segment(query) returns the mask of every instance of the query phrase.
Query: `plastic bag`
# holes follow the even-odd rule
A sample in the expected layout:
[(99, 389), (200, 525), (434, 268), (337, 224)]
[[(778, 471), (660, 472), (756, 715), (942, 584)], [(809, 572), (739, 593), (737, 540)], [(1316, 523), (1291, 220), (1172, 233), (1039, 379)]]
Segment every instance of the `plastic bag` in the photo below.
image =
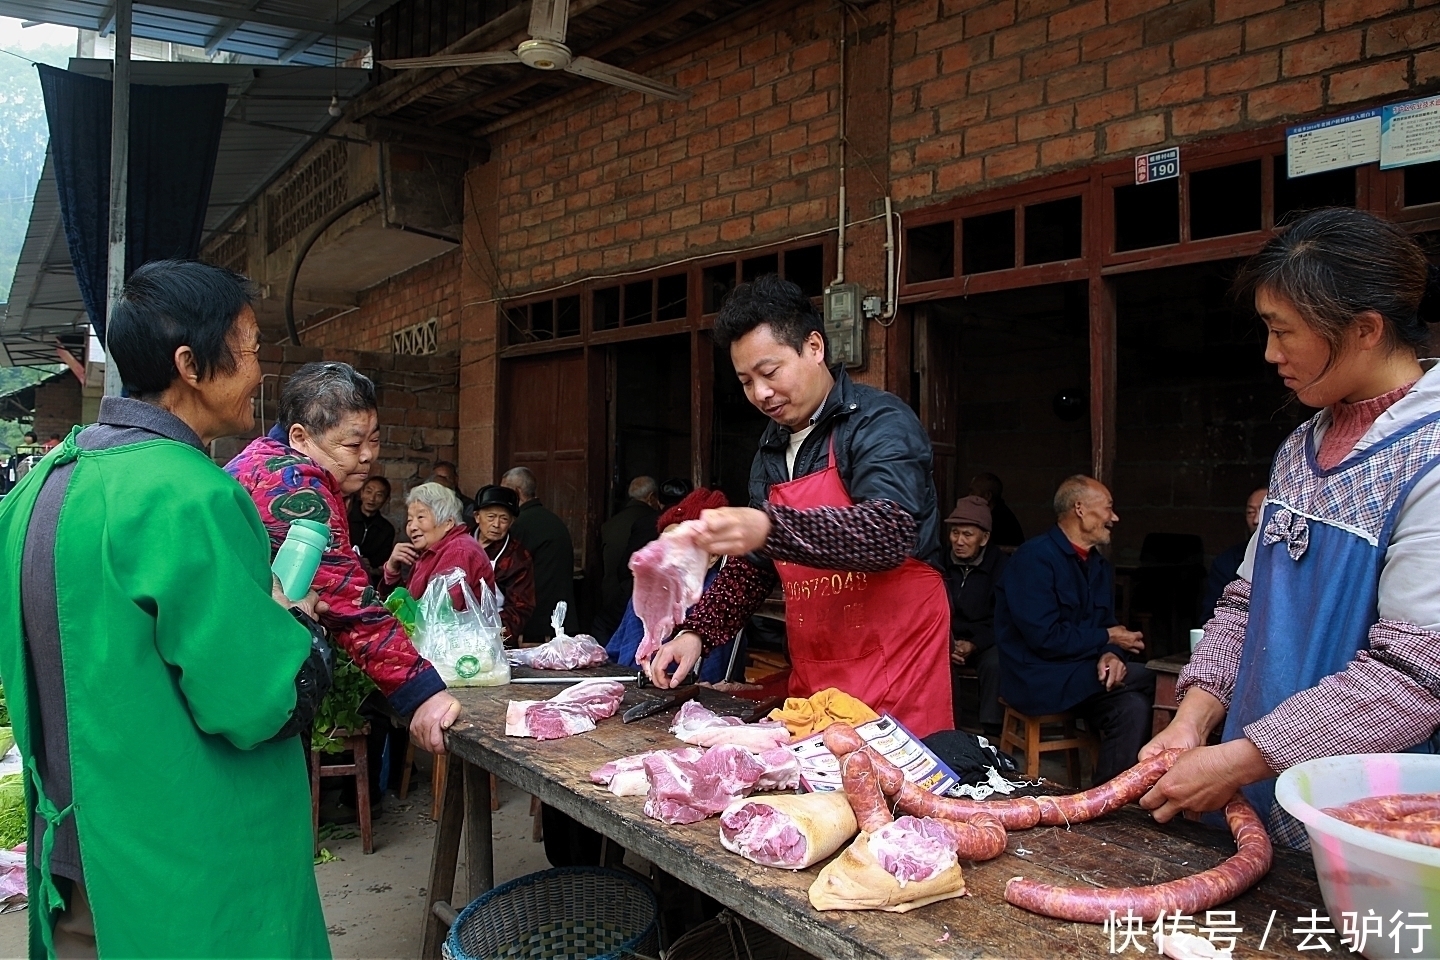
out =
[(592, 636), (581, 634), (572, 637), (566, 634), (563, 626), (567, 610), (567, 602), (559, 601), (552, 615), (552, 626), (556, 634), (552, 640), (533, 648), (507, 650), (507, 655), (510, 665), (546, 670), (568, 670), (600, 665), (608, 662), (608, 655), (604, 647), (597, 643)]
[[(482, 581), (478, 601), (466, 582), (464, 570), (456, 568), (443, 575), (432, 579), (419, 602), (416, 614), (415, 646), (421, 654), (432, 663), (448, 686), (495, 686), (510, 683), (510, 669), (501, 638), (501, 622), (494, 592)], [(465, 602), (465, 610), (457, 611), (451, 601), (450, 591), (458, 586)]]
[(399, 587), (392, 591), (384, 603), (385, 608), (390, 611), (401, 624), (408, 636), (413, 638), (417, 633), (417, 603), (405, 587)]

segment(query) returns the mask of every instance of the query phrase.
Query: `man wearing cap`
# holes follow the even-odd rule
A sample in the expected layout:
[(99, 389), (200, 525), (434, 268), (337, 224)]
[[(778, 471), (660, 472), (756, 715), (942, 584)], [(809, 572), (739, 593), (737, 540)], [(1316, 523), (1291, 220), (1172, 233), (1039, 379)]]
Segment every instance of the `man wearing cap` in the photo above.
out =
[(495, 583), (501, 595), (503, 636), (518, 645), (521, 632), (535, 610), (536, 602), (533, 560), (523, 545), (510, 535), (510, 528), (519, 511), (518, 495), (511, 489), (497, 485), (488, 485), (477, 491), (473, 516), (476, 527), (474, 535), (490, 560), (495, 573)]
[(956, 727), (962, 726), (962, 713), (958, 694), (960, 674), (963, 668), (970, 667), (977, 671), (979, 683), (978, 723), (987, 736), (999, 736), (1003, 715), (998, 698), (999, 676), (999, 652), (994, 643), (995, 586), (1004, 568), (1007, 558), (998, 547), (990, 544), (992, 520), (990, 509), (983, 497), (973, 495), (961, 498), (945, 521), (949, 542), (944, 573), (951, 611), (951, 667)]

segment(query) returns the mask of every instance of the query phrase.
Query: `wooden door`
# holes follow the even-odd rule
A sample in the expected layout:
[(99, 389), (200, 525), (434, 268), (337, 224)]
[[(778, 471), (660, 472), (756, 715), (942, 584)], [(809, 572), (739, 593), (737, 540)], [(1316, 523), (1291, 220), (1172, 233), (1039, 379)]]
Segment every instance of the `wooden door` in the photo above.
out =
[(505, 406), (503, 458), (503, 469), (525, 465), (536, 475), (539, 499), (565, 522), (575, 546), (577, 565), (583, 567), (588, 545), (588, 471), (587, 454), (590, 425), (588, 421), (587, 364), (583, 351), (502, 361)]
[(959, 367), (959, 324), (953, 322), (947, 323), (930, 311), (926, 304), (914, 306), (914, 361), (918, 376), (918, 415), (932, 442), (934, 475), (941, 517), (949, 513), (960, 493), (958, 472), (959, 438), (959, 384), (956, 374)]

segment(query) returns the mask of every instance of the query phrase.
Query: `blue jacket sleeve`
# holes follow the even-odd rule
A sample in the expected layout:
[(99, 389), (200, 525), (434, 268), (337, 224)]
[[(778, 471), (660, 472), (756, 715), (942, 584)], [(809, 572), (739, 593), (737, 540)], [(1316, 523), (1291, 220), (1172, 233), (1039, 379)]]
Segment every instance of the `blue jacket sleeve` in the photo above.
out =
[(1077, 609), (1079, 599), (1047, 557), (1021, 552), (1011, 558), (1002, 576), (1012, 621), (1027, 647), (1037, 656), (1047, 660), (1066, 661), (1098, 659), (1109, 642), (1107, 628), (1100, 626), (1090, 627), (1077, 625), (1086, 613)]

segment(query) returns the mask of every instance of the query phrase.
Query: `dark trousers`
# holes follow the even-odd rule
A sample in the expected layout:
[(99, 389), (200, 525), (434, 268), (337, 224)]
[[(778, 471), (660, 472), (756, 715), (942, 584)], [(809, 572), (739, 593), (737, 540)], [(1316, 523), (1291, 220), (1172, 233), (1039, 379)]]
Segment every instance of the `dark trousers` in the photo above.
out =
[[(978, 676), (978, 710), (976, 719), (981, 728), (1001, 726), (1003, 719), (1003, 709), (1000, 705), (998, 692), (1000, 669), (998, 647), (992, 646), (974, 655), (967, 661), (967, 666), (974, 667)], [(957, 729), (962, 729), (967, 716), (961, 705), (959, 667), (952, 663), (952, 691), (954, 719)]]
[(1136, 764), (1139, 750), (1151, 737), (1155, 675), (1141, 663), (1131, 662), (1127, 666), (1124, 682), (1112, 690), (1099, 693), (1076, 705), (1072, 710), (1085, 721), (1087, 728), (1100, 738), (1099, 755), (1092, 782), (1097, 785), (1106, 782)]

